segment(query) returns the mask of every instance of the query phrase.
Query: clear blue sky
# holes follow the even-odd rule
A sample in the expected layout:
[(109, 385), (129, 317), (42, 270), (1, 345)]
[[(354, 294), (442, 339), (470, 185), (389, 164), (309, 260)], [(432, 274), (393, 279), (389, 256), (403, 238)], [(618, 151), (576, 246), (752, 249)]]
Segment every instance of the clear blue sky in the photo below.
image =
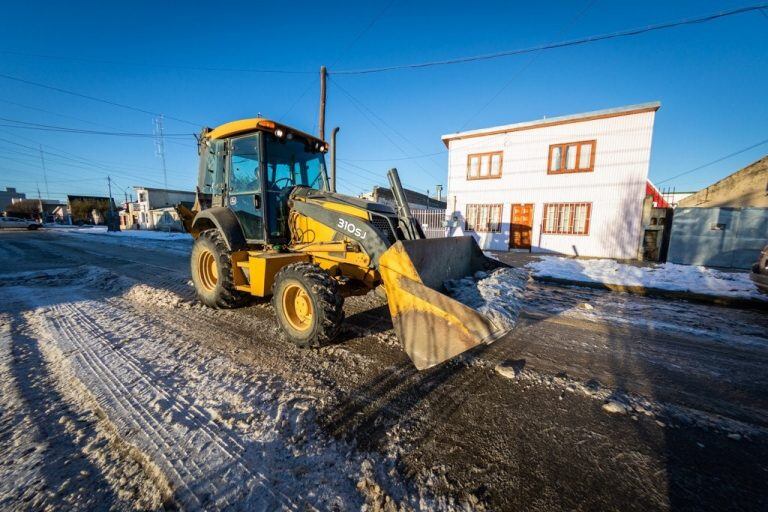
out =
[[(702, 15), (757, 2), (748, 1), (663, 1), (485, 2), (394, 2), (185, 2), (12, 2), (4, 6), (0, 24), (0, 73), (75, 91), (209, 126), (259, 113), (313, 133), (317, 126), (317, 74), (264, 74), (220, 68), (267, 68), (316, 71), (322, 63), (333, 69), (365, 68), (495, 52)], [(447, 161), (440, 135), (450, 132), (657, 100), (663, 103), (656, 120), (650, 175), (657, 182), (768, 138), (768, 11), (745, 14), (703, 24), (534, 54), (445, 67), (330, 78), (327, 127), (340, 125), (339, 151), (342, 192), (355, 193), (386, 182), (385, 169), (397, 165), (407, 187), (433, 191), (435, 183), (445, 183)], [(152, 139), (61, 133), (0, 126), (0, 187), (13, 186), (36, 197), (36, 183), (45, 194), (37, 146), (46, 150), (50, 197), (63, 199), (65, 193), (105, 194), (107, 174), (113, 175), (117, 197), (130, 185), (162, 185), (162, 175)], [(92, 130), (152, 133), (153, 116), (0, 78), (0, 118)], [(197, 156), (192, 136), (167, 140), (168, 186), (193, 189)], [(665, 184), (681, 189), (699, 189), (768, 153), (768, 144)], [(194, 133), (200, 127), (166, 119), (166, 133)], [(360, 102), (357, 107), (336, 83)], [(411, 159), (405, 157), (433, 153), (437, 155)], [(216, 68), (220, 70), (191, 70), (184, 67)]]

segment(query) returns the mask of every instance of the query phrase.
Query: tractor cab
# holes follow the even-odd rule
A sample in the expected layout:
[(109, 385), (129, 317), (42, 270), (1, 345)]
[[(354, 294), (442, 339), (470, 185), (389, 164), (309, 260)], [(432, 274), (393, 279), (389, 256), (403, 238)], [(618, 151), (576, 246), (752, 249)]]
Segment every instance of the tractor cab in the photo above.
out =
[(200, 164), (198, 178), (198, 209), (220, 206), (229, 208), (237, 217), (247, 245), (277, 245), (287, 243), (289, 239), (287, 199), (291, 191), (298, 186), (319, 190), (328, 190), (328, 181), (325, 162), (326, 143), (310, 135), (262, 118), (253, 118), (228, 123), (211, 130), (204, 130), (199, 141)]

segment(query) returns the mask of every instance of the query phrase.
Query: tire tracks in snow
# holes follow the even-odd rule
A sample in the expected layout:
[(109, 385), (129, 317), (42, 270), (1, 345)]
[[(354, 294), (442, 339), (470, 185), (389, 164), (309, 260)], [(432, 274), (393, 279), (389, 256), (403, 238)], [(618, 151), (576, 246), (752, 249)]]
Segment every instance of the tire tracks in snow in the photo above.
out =
[[(190, 303), (186, 280), (169, 279), (161, 289), (116, 280), (115, 289), (92, 289), (90, 282), (76, 295), (24, 315), (38, 338), (58, 347), (68, 358), (77, 375), (128, 442), (140, 449), (163, 472), (174, 489), (174, 498), (183, 509), (226, 508), (254, 510), (359, 509), (367, 504), (406, 506), (416, 509), (452, 509), (452, 500), (435, 501), (429, 491), (401, 479), (389, 455), (356, 451), (352, 446), (324, 435), (314, 416), (328, 398), (317, 379), (310, 376), (303, 383), (300, 376), (286, 381), (281, 375), (311, 371), (312, 363), (301, 350), (288, 359), (304, 362), (297, 368), (285, 360), (282, 343), (277, 339), (264, 365), (246, 366), (204, 343), (207, 338), (233, 335), (220, 331), (233, 317), (211, 322), (215, 315)], [(253, 318), (263, 331), (266, 319)], [(323, 359), (327, 354), (317, 354), (309, 359)], [(273, 373), (273, 363), (285, 367)], [(68, 286), (60, 276), (57, 286)], [(333, 351), (332, 357), (346, 357)]]
[[(181, 403), (147, 378), (127, 351), (115, 351), (105, 333), (77, 306), (84, 303), (66, 303), (52, 306), (53, 317), (47, 329), (59, 343), (76, 351), (75, 359), (86, 374), (85, 379), (90, 387), (98, 389), (103, 407), (120, 410), (116, 416), (124, 429), (134, 429), (144, 435), (139, 436), (173, 483), (179, 502), (195, 508), (210, 506), (224, 508), (239, 502), (245, 489), (252, 494), (254, 483), (267, 481), (264, 475), (251, 472), (230, 445), (237, 449), (242, 449), (238, 442), (230, 436), (223, 437), (208, 427), (210, 420), (193, 407)], [(144, 403), (147, 398), (153, 404), (163, 399), (177, 415), (183, 417), (185, 433), (174, 431), (167, 418), (167, 411), (150, 411)], [(299, 504), (286, 495), (278, 495), (268, 487), (263, 487), (264, 492), (272, 495), (269, 503), (296, 510)], [(201, 445), (194, 437), (199, 435), (206, 438)], [(90, 309), (98, 309), (99, 305), (89, 302)], [(118, 376), (112, 368), (120, 368), (122, 374)], [(211, 480), (212, 475), (221, 475), (215, 480)]]

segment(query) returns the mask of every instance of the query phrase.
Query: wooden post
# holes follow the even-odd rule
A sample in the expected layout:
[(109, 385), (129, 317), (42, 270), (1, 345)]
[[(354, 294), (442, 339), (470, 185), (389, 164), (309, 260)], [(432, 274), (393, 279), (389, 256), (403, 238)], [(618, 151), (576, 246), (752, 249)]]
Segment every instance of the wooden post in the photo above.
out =
[(324, 140), (325, 128), (326, 93), (326, 83), (327, 71), (325, 66), (321, 66), (320, 71), (320, 101), (318, 123), (318, 135), (321, 140)]

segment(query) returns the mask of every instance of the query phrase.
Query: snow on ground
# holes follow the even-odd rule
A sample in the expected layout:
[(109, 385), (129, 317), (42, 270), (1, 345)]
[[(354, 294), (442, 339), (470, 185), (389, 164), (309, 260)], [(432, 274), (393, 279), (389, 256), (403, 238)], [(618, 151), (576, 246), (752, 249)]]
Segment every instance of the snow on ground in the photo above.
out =
[(73, 229), (61, 229), (60, 232), (75, 236), (88, 235), (98, 237), (99, 241), (125, 246), (134, 247), (161, 248), (175, 252), (188, 252), (192, 241), (191, 236), (186, 233), (155, 231), (151, 230), (126, 230), (115, 232), (108, 232), (105, 225), (88, 227)]
[[(0, 409), (16, 413), (3, 416), (0, 431), (13, 433), (13, 451), (0, 450), (0, 502), (31, 499), (35, 506), (68, 509), (71, 503), (87, 504), (97, 500), (152, 509), (167, 500), (167, 489), (173, 489), (172, 505), (184, 509), (281, 510), (320, 510), (409, 509), (454, 508), (434, 501), (429, 492), (405, 483), (395, 468), (394, 458), (361, 450), (321, 433), (315, 415), (328, 406), (314, 383), (290, 383), (271, 372), (241, 365), (203, 347), (195, 336), (212, 336), (212, 332), (199, 332), (206, 324), (205, 317), (190, 330), (158, 313), (167, 309), (186, 319), (211, 313), (192, 301), (186, 282), (178, 282), (177, 291), (144, 285), (101, 268), (82, 266), (63, 270), (2, 274), (0, 285), (4, 298), (0, 319)], [(57, 435), (57, 443), (37, 442)], [(69, 389), (64, 398), (53, 390)]]
[(535, 276), (558, 278), (581, 282), (609, 284), (688, 292), (706, 295), (768, 300), (766, 296), (759, 292), (747, 273), (739, 272), (725, 272), (705, 267), (681, 265), (667, 263), (642, 267), (620, 263), (609, 259), (576, 259), (560, 257), (545, 257), (539, 261), (529, 263), (525, 266), (532, 271)]
[(447, 280), (444, 284), (449, 294), (458, 301), (478, 311), (490, 319), (494, 324), (507, 331), (514, 327), (522, 307), (523, 296), (529, 276), (525, 270), (511, 268), (499, 268), (490, 272), (478, 271), (474, 275), (455, 280)]

